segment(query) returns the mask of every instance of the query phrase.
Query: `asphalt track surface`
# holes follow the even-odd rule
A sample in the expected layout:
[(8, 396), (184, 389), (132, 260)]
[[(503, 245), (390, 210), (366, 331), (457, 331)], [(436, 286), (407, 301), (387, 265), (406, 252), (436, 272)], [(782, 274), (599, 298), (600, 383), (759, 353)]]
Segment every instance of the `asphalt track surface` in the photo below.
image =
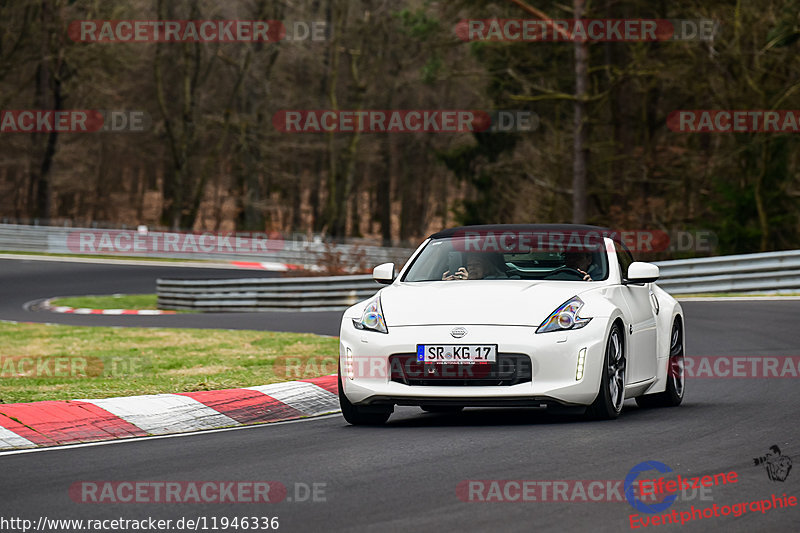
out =
[[(642, 410), (629, 400), (619, 420), (600, 423), (550, 415), (535, 409), (469, 409), (460, 415), (426, 414), (416, 408), (399, 408), (384, 428), (349, 427), (338, 415), (296, 422), (228, 431), (0, 456), (0, 517), (87, 519), (198, 518), (211, 517), (278, 516), (282, 531), (630, 531), (629, 515), (637, 513), (627, 502), (469, 502), (460, 500), (455, 489), (464, 480), (622, 480), (636, 464), (649, 460), (662, 461), (684, 477), (737, 471), (738, 483), (713, 488), (710, 494), (678, 501), (669, 509), (679, 511), (767, 499), (774, 495), (800, 496), (800, 467), (796, 466), (784, 482), (769, 481), (765, 469), (752, 463), (776, 443), (784, 454), (800, 462), (800, 431), (797, 424), (800, 396), (797, 379), (689, 379), (684, 403), (676, 409)], [(798, 355), (800, 301), (775, 302), (685, 302), (688, 355)], [(62, 274), (54, 277), (52, 265), (20, 268), (3, 261), (0, 318), (54, 322), (48, 314), (19, 311), (25, 301), (61, 294), (116, 292), (149, 292), (146, 285), (166, 269), (55, 264)], [(139, 481), (279, 481), (288, 488), (288, 499), (273, 504), (75, 503), (68, 494), (70, 484), (83, 480)], [(681, 525), (651, 525), (646, 531), (800, 531), (800, 507), (701, 519)], [(274, 329), (281, 321), (262, 314), (237, 316), (258, 329)], [(296, 487), (325, 484), (316, 501), (297, 501)], [(154, 317), (138, 323), (178, 318), (188, 321), (173, 326), (211, 325), (202, 315)], [(102, 323), (107, 317), (60, 317)], [(183, 270), (181, 277), (210, 275)]]
[(158, 316), (109, 316), (105, 315), (89, 316), (56, 313), (23, 309), (23, 305), (53, 297), (86, 295), (127, 294), (151, 294), (156, 292), (156, 279), (161, 278), (200, 279), (276, 277), (277, 273), (259, 270), (245, 270), (175, 267), (165, 261), (164, 266), (137, 266), (29, 260), (0, 260), (0, 320), (43, 322), (77, 325), (170, 327), (268, 330), (275, 331), (298, 331), (329, 335), (338, 335), (341, 312), (230, 313), (181, 314)]

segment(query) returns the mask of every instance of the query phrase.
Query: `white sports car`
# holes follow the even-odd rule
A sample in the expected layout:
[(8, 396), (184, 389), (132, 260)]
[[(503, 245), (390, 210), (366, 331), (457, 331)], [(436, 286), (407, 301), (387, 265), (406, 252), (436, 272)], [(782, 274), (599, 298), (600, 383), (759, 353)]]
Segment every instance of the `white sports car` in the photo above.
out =
[(583, 412), (595, 419), (616, 419), (626, 398), (634, 398), (641, 407), (678, 406), (684, 397), (684, 326), (681, 305), (654, 283), (660, 274), (656, 265), (636, 261), (614, 232), (593, 226), (557, 225), (496, 225), (453, 228), (434, 234), (421, 244), (398, 275), (392, 262), (375, 267), (372, 278), (386, 286), (373, 297), (345, 310), (340, 333), (339, 396), (343, 415), (350, 424), (383, 424), (397, 405), (419, 406), (427, 412), (456, 412), (466, 406), (542, 406), (568, 412)]

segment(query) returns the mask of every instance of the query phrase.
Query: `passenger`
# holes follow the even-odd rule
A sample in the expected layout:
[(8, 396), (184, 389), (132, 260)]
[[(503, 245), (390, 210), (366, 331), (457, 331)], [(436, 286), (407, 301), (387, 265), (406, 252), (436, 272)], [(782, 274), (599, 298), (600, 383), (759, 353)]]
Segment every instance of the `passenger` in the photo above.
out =
[(498, 255), (486, 253), (472, 253), (467, 255), (466, 261), (466, 265), (458, 268), (454, 274), (451, 274), (449, 270), (443, 273), (442, 280), (451, 280), (458, 279), (462, 280), (469, 279), (502, 279), (508, 277), (498, 265), (501, 259)]

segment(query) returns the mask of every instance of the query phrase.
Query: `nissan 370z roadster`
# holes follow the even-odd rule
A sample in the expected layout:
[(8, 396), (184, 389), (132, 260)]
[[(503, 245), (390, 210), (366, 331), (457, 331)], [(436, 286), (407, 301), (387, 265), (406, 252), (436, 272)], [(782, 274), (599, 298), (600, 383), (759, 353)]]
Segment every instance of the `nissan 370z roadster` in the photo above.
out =
[(339, 396), (343, 417), (353, 425), (374, 425), (386, 422), (397, 405), (418, 406), (429, 412), (457, 412), (466, 407), (540, 407), (602, 419), (617, 419), (626, 399), (634, 398), (640, 407), (679, 406), (684, 396), (684, 321), (680, 304), (655, 284), (660, 272), (656, 265), (635, 261), (622, 240), (612, 231), (591, 226), (563, 225), (492, 225), (454, 228), (431, 235), (416, 250), (398, 274), (391, 262), (374, 267), (373, 279), (386, 286), (370, 298), (345, 310), (340, 329)]

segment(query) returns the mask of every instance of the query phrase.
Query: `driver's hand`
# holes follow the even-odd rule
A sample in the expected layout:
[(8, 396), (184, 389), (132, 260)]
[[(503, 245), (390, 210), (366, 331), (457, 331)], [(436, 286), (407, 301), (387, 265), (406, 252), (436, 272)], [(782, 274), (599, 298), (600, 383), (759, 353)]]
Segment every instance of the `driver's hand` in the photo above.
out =
[(592, 279), (590, 275), (587, 272), (580, 269), (576, 269), (579, 273), (583, 274), (583, 280), (586, 281), (592, 281)]
[(451, 280), (455, 279), (455, 276), (450, 274), (450, 273), (449, 269), (448, 271), (445, 271), (442, 276), (442, 280)]

